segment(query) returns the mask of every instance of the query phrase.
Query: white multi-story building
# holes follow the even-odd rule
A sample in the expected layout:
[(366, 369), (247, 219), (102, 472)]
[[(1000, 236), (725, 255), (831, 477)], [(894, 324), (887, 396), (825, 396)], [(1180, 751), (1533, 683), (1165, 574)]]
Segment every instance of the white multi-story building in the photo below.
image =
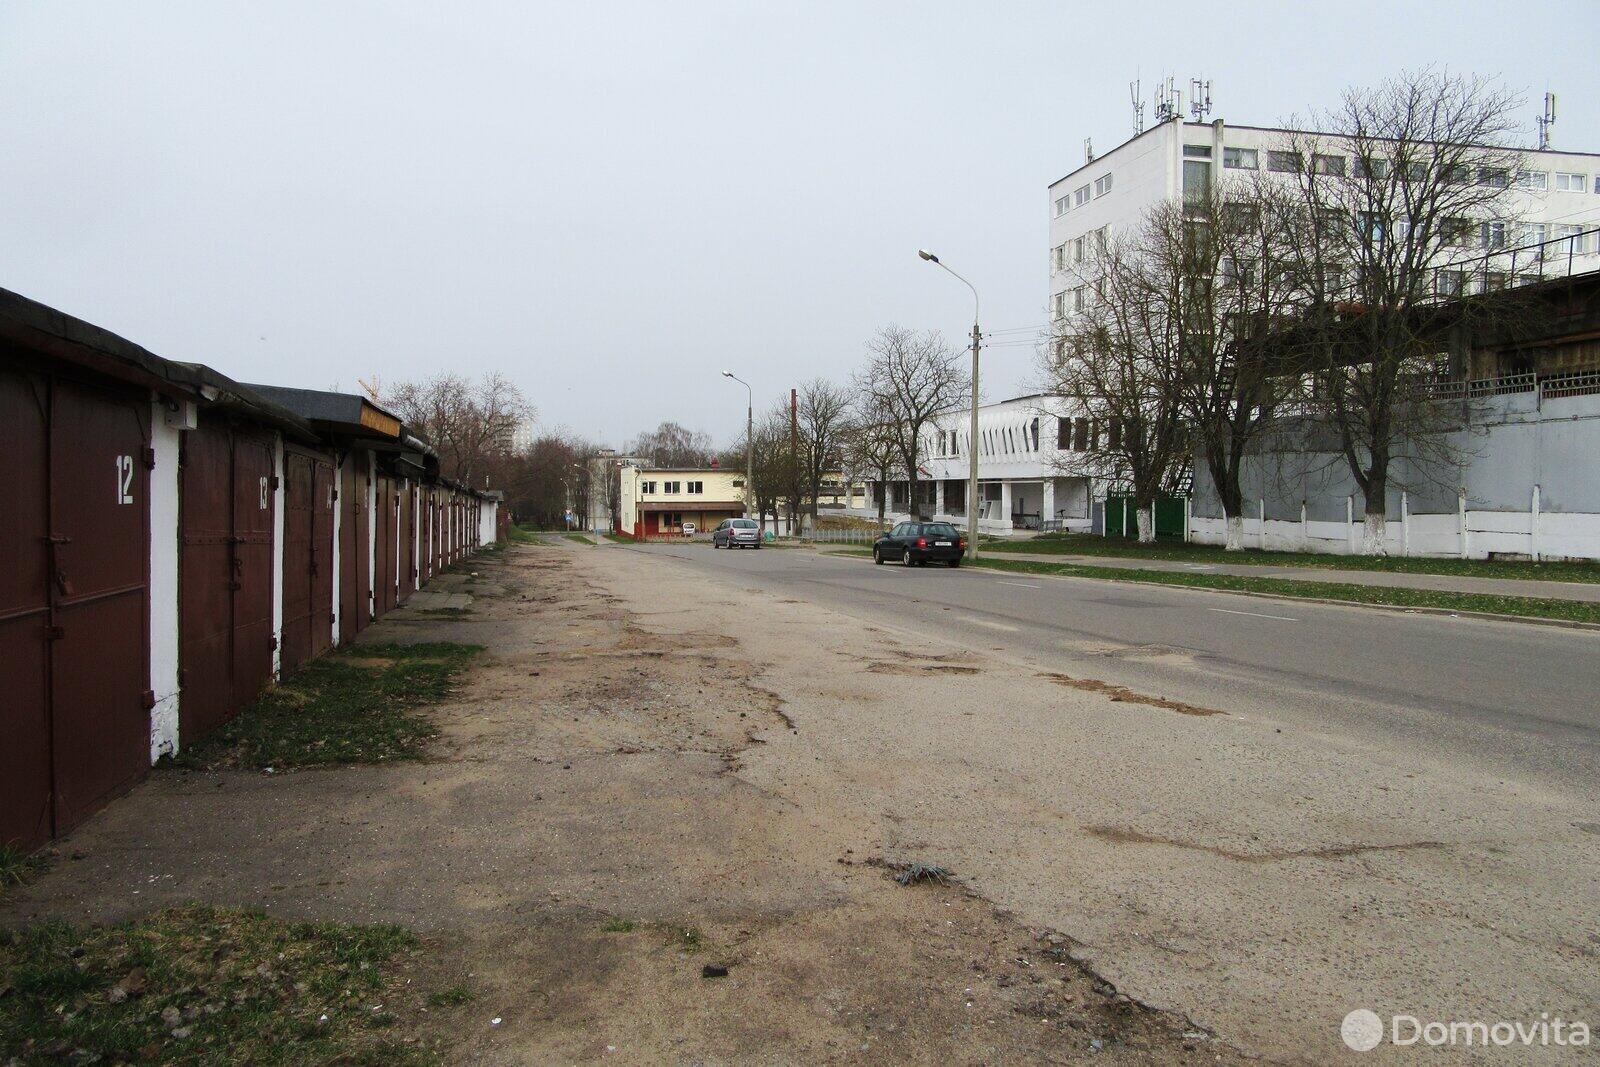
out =
[[(1050, 315), (1059, 320), (1081, 309), (1087, 296), (1080, 267), (1091, 259), (1097, 234), (1113, 235), (1138, 225), (1155, 205), (1226, 181), (1274, 173), (1293, 174), (1298, 166), (1341, 168), (1349, 163), (1332, 148), (1308, 161), (1299, 161), (1288, 142), (1309, 136), (1281, 128), (1226, 125), (1221, 119), (1206, 123), (1174, 119), (1157, 124), (1049, 185)], [(1600, 154), (1527, 150), (1519, 173), (1503, 177), (1514, 185), (1507, 207), (1514, 221), (1484, 220), (1485, 229), (1461, 247), (1463, 261), (1488, 248), (1504, 249), (1564, 240), (1561, 246), (1547, 246), (1545, 270), (1568, 271), (1567, 252), (1580, 261), (1569, 266), (1574, 273), (1595, 269), (1600, 263), (1594, 228), (1600, 225)]]
[[(1086, 531), (1092, 528), (1094, 500), (1105, 496), (1105, 483), (1092, 474), (1099, 466), (1094, 450), (1101, 437), (1091, 420), (1072, 416), (1063, 400), (1044, 394), (1034, 394), (979, 406), (979, 527), (989, 533), (1047, 529)], [(886, 491), (885, 514), (896, 517), (913, 514), (940, 520), (965, 521), (970, 449), (970, 409), (959, 408), (936, 417), (925, 432), (920, 448), (916, 509), (912, 507), (908, 479), (892, 475), (887, 485), (874, 479), (869, 471), (864, 514), (874, 515)]]

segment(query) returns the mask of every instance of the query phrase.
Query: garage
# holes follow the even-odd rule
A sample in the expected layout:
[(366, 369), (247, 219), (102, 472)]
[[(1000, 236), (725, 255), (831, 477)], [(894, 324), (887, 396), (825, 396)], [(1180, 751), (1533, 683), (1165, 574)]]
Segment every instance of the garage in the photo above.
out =
[(200, 417), (197, 429), (185, 431), (180, 458), (180, 634), (181, 736), (187, 744), (207, 734), (246, 707), (273, 678), (273, 540), (277, 479), (274, 473), (275, 433), (265, 428), (210, 414)]
[(0, 843), (25, 850), (76, 824), (137, 779), (149, 765), (148, 591), (150, 402), (149, 391), (10, 369), (0, 372), (0, 435), (9, 469), (7, 506), (0, 510), (0, 539), (8, 546), (9, 566), (0, 569), (0, 685), (6, 695), (0, 714)]
[(370, 548), (368, 536), (368, 484), (366, 472), (371, 457), (367, 451), (346, 454), (340, 469), (340, 611), (340, 643), (348, 643), (371, 622), (371, 607), (367, 589), (370, 561)]
[(286, 446), (284, 457), (283, 495), (284, 505), (281, 670), (285, 675), (331, 647), (333, 615), (333, 465), (328, 455)]

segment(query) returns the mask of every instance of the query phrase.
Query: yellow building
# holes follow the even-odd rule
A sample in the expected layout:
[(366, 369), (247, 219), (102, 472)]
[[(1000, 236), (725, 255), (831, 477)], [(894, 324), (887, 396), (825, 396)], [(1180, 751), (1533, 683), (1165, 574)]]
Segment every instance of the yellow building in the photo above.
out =
[(682, 534), (685, 523), (692, 523), (698, 533), (715, 528), (723, 519), (745, 516), (743, 472), (710, 468), (696, 469), (642, 469), (635, 465), (621, 468), (620, 533), (633, 536), (652, 536)]

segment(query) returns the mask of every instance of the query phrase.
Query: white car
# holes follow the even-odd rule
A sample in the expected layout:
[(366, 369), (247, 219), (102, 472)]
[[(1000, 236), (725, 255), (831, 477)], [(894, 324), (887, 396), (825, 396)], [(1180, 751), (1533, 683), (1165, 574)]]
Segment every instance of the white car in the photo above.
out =
[(730, 518), (722, 521), (712, 534), (713, 548), (752, 547), (758, 549), (762, 548), (760, 527), (756, 521), (743, 518)]

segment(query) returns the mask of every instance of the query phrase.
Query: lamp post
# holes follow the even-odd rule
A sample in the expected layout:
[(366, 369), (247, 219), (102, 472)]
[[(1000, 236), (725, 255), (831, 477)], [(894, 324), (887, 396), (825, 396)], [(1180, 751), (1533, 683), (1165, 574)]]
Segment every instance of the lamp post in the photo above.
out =
[(753, 393), (749, 384), (729, 371), (723, 371), (722, 375), (746, 386), (747, 392), (747, 428), (746, 451), (746, 476), (744, 488), (744, 501), (747, 518), (752, 507), (753, 496)]
[(979, 324), (979, 297), (976, 289), (968, 280), (943, 263), (932, 252), (918, 249), (919, 257), (940, 267), (965, 284), (974, 295), (974, 320), (971, 336), (971, 402), (969, 436), (969, 464), (967, 525), (968, 529), (969, 559), (976, 562), (978, 555), (978, 457), (979, 359), (981, 339)]

